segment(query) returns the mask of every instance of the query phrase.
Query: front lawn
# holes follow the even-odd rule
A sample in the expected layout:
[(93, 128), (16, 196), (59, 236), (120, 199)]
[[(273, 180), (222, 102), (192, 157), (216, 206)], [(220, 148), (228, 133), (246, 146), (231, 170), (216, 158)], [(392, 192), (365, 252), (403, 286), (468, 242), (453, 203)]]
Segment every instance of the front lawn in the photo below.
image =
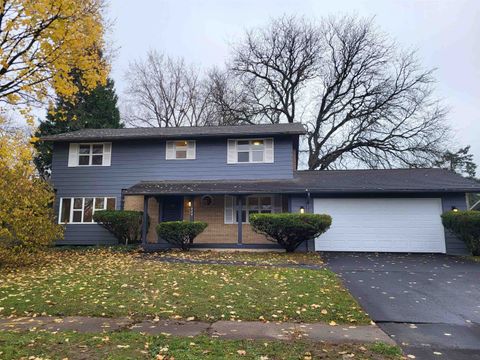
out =
[(84, 315), (113, 317), (130, 316), (138, 318), (153, 317), (210, 321), (221, 320), (259, 320), (313, 322), (317, 321), (343, 323), (366, 324), (371, 321), (340, 283), (335, 274), (326, 269), (310, 270), (293, 268), (165, 263), (134, 252), (121, 252), (108, 249), (53, 251), (45, 254), (38, 265), (24, 268), (0, 270), (0, 316), (12, 315), (19, 316), (40, 314), (53, 315)]
[(286, 253), (285, 251), (273, 252), (257, 252), (235, 251), (197, 251), (193, 250), (188, 252), (184, 252), (173, 250), (152, 254), (149, 256), (160, 258), (170, 258), (184, 260), (202, 261), (204, 260), (208, 261), (212, 260), (251, 263), (255, 263), (261, 265), (297, 265), (301, 264), (306, 265), (323, 265), (322, 259), (318, 253)]
[(10, 332), (0, 332), (0, 358), (6, 360), (23, 358), (40, 359), (146, 359), (166, 360), (213, 359), (296, 359), (344, 359), (349, 358), (358, 359), (397, 360), (402, 359), (400, 348), (381, 344), (350, 344), (334, 345), (302, 341), (288, 342), (273, 341), (221, 340), (203, 336), (184, 338), (160, 336), (147, 336), (132, 332), (119, 332), (104, 334), (92, 334), (31, 332), (20, 333)]

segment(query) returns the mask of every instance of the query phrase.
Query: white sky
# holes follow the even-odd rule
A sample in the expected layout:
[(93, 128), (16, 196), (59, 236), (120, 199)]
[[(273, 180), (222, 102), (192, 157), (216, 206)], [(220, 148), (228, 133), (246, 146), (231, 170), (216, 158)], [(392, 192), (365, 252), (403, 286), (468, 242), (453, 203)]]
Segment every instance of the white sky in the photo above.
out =
[(450, 108), (449, 122), (455, 131), (457, 146), (471, 145), (476, 161), (480, 165), (480, 115), (477, 109), (480, 97), (480, 0), (260, 0), (141, 0), (131, 1), (111, 0), (108, 16), (115, 22), (111, 36), (118, 51), (113, 63), (112, 76), (116, 82), (117, 90), (120, 96), (125, 88), (124, 74), (130, 61), (143, 57), (149, 49), (155, 49), (173, 56), (182, 56), (188, 61), (205, 68), (215, 65), (222, 66), (229, 53), (229, 43), (235, 42), (247, 28), (264, 25), (270, 18), (285, 14), (305, 16), (311, 19), (338, 14), (356, 14), (369, 17), (374, 16), (379, 27), (396, 39), (401, 46), (418, 49), (419, 55), (425, 67), (438, 69), (436, 74), (438, 94)]

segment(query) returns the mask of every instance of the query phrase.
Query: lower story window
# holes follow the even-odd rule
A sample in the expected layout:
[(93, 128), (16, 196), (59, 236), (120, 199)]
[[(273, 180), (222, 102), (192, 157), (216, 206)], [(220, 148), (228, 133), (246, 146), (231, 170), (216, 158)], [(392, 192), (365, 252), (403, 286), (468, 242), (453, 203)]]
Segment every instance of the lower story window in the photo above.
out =
[[(274, 207), (274, 201), (278, 201), (280, 200), (275, 198), (277, 197), (269, 195), (265, 196), (260, 195), (258, 196), (254, 196), (249, 196), (243, 201), (241, 214), (242, 220), (241, 218), (242, 223), (249, 223), (248, 219), (251, 214), (260, 213), (272, 213), (281, 211), (281, 205)], [(225, 196), (225, 223), (239, 223), (236, 201), (237, 199), (231, 196)]]
[(115, 210), (116, 198), (112, 197), (77, 197), (73, 198), (61, 198), (59, 213), (59, 223), (94, 223), (93, 216), (96, 211), (107, 210)]

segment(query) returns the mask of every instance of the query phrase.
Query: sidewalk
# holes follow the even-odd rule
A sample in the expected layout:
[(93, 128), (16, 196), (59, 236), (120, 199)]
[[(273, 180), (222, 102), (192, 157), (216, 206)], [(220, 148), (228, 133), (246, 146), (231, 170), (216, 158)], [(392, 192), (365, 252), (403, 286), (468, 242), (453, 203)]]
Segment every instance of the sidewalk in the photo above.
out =
[(138, 321), (128, 318), (116, 318), (82, 317), (75, 316), (69, 317), (46, 317), (37, 317), (0, 318), (0, 331), (29, 331), (42, 330), (55, 332), (62, 331), (75, 331), (85, 333), (94, 333), (127, 330), (154, 335), (167, 335), (187, 337), (206, 334), (216, 338), (237, 339), (291, 340), (301, 338), (317, 341), (324, 341), (332, 343), (366, 343), (381, 342), (392, 345), (396, 345), (394, 341), (375, 325), (352, 326), (348, 325), (341, 325), (333, 326), (322, 323), (305, 324), (298, 323), (251, 322), (219, 321), (212, 323), (192, 321), (160, 320), (144, 320)]

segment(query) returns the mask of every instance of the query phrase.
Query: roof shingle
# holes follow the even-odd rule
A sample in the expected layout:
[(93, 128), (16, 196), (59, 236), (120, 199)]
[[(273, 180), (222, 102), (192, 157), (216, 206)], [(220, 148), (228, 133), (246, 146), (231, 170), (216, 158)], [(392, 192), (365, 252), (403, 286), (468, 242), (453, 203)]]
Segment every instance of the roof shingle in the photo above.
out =
[(238, 194), (261, 193), (303, 193), (307, 192), (320, 194), (403, 193), (463, 192), (480, 192), (480, 183), (443, 169), (393, 169), (389, 170), (343, 170), (321, 171), (296, 171), (293, 179), (281, 180), (211, 180), (189, 181), (147, 181), (139, 183), (126, 190), (126, 194)]
[(42, 137), (41, 140), (46, 141), (95, 141), (158, 138), (170, 139), (186, 137), (191, 137), (195, 138), (202, 137), (241, 136), (263, 135), (261, 136), (276, 135), (301, 135), (306, 133), (304, 126), (300, 123), (284, 123), (282, 124), (268, 124), (248, 125), (226, 126), (210, 126), (196, 127), (142, 128), (104, 129), (84, 129), (66, 133)]

